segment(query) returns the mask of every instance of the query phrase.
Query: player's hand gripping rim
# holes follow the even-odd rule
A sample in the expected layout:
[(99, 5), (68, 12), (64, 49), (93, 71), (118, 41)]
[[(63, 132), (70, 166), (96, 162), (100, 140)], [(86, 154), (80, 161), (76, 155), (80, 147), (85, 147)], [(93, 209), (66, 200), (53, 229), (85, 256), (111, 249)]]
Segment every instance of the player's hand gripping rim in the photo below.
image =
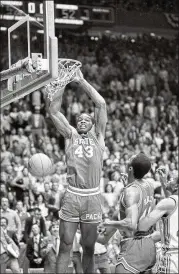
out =
[(84, 78), (83, 74), (79, 68), (76, 72), (76, 74), (74, 80), (74, 81), (78, 83), (82, 81)]

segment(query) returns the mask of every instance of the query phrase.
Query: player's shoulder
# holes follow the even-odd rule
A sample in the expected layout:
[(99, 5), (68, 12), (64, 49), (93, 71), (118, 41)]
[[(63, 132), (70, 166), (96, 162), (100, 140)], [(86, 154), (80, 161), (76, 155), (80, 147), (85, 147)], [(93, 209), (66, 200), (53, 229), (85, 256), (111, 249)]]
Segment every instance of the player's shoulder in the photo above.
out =
[(69, 141), (74, 137), (72, 136), (79, 135), (77, 131), (74, 127), (70, 125), (70, 133), (68, 136), (67, 135), (65, 139), (66, 145), (70, 142)]
[(97, 144), (98, 144), (104, 151), (105, 147), (104, 137), (102, 133), (96, 133), (95, 128), (92, 128), (89, 132), (90, 135), (96, 143)]
[(78, 134), (77, 129), (70, 125), (71, 133), (77, 135), (79, 135), (79, 132)]

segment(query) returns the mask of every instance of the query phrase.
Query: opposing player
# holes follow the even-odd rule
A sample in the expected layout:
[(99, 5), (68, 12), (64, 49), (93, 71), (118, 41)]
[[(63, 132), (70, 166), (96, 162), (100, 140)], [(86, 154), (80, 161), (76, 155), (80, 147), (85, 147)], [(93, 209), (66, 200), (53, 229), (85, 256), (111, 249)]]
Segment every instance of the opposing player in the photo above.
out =
[(84, 78), (80, 70), (79, 70), (76, 75), (75, 81), (78, 82), (82, 90), (86, 92), (92, 100), (95, 105), (95, 115), (94, 119), (91, 115), (84, 113), (78, 116), (76, 129), (69, 125), (68, 121), (60, 111), (62, 101), (62, 97), (64, 90), (58, 90), (53, 100), (48, 107), (50, 116), (59, 132), (65, 137), (65, 147), (67, 167), (67, 175), (68, 187), (63, 199), (61, 209), (59, 215), (61, 219), (60, 228), (60, 237), (61, 241), (59, 253), (57, 260), (57, 273), (64, 273), (66, 272), (70, 256), (70, 251), (72, 247), (74, 238), (80, 221), (80, 225), (82, 237), (83, 257), (82, 261), (84, 273), (93, 273), (94, 262), (93, 264), (94, 247), (97, 236), (97, 226), (100, 221), (102, 216), (101, 211), (101, 199), (99, 186), (103, 162), (103, 152), (105, 147), (104, 138), (105, 130), (107, 119), (106, 105), (104, 100), (101, 96)]
[[(173, 273), (179, 273), (178, 270), (178, 188), (176, 188), (177, 184), (176, 180), (175, 179), (173, 184), (173, 182), (164, 186), (168, 189), (173, 194), (166, 198), (161, 200), (156, 206), (150, 214), (140, 221), (138, 228), (143, 231), (147, 231), (149, 228), (155, 224), (161, 219), (160, 229), (162, 246), (162, 255), (159, 262), (157, 262), (158, 272), (156, 273), (166, 273), (164, 274)], [(166, 174), (161, 168), (158, 172), (161, 178), (161, 182), (166, 180)]]
[[(150, 268), (155, 264), (156, 258), (156, 252), (154, 240), (155, 234), (152, 238), (147, 235), (150, 235), (150, 231), (143, 232), (138, 230), (138, 225), (139, 221), (147, 215), (153, 207), (154, 203), (154, 187), (152, 183), (142, 178), (149, 172), (151, 165), (149, 158), (143, 153), (138, 153), (140, 154), (134, 156), (129, 160), (128, 169), (128, 184), (123, 190), (120, 196), (119, 201), (119, 215), (118, 220), (106, 221), (104, 223), (106, 230), (104, 238), (103, 238), (103, 243), (107, 242), (112, 235), (116, 232), (116, 229), (119, 229), (124, 238), (121, 241), (121, 250), (116, 267), (116, 273), (139, 273), (145, 271)], [(100, 243), (102, 240), (98, 239)], [(158, 185), (156, 182), (156, 188)]]

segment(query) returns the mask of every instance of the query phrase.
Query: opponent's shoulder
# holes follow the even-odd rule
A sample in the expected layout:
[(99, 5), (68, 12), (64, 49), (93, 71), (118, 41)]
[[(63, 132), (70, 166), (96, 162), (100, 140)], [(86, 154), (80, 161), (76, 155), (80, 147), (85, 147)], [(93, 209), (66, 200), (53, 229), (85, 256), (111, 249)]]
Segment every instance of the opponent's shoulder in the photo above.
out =
[(140, 191), (138, 187), (134, 184), (133, 184), (129, 186), (125, 188), (124, 187), (123, 193), (123, 197), (125, 205), (128, 206), (135, 203), (138, 203), (140, 199)]

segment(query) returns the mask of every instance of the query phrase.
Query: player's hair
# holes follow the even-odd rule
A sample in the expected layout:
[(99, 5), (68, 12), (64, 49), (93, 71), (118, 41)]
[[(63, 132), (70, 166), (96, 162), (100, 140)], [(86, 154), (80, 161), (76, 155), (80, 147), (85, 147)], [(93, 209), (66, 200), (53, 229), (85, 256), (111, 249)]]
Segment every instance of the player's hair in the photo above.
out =
[(0, 221), (4, 219), (6, 221), (6, 225), (8, 225), (8, 219), (5, 217), (0, 217)]
[(151, 168), (151, 163), (148, 157), (142, 152), (140, 152), (132, 161), (130, 165), (133, 167), (134, 177), (137, 179), (141, 179), (148, 173)]
[(76, 121), (78, 121), (78, 119), (79, 119), (81, 115), (86, 114), (88, 117), (89, 115), (90, 120), (91, 119), (93, 126), (95, 124), (95, 120), (93, 116), (87, 113), (81, 113), (76, 116)]

